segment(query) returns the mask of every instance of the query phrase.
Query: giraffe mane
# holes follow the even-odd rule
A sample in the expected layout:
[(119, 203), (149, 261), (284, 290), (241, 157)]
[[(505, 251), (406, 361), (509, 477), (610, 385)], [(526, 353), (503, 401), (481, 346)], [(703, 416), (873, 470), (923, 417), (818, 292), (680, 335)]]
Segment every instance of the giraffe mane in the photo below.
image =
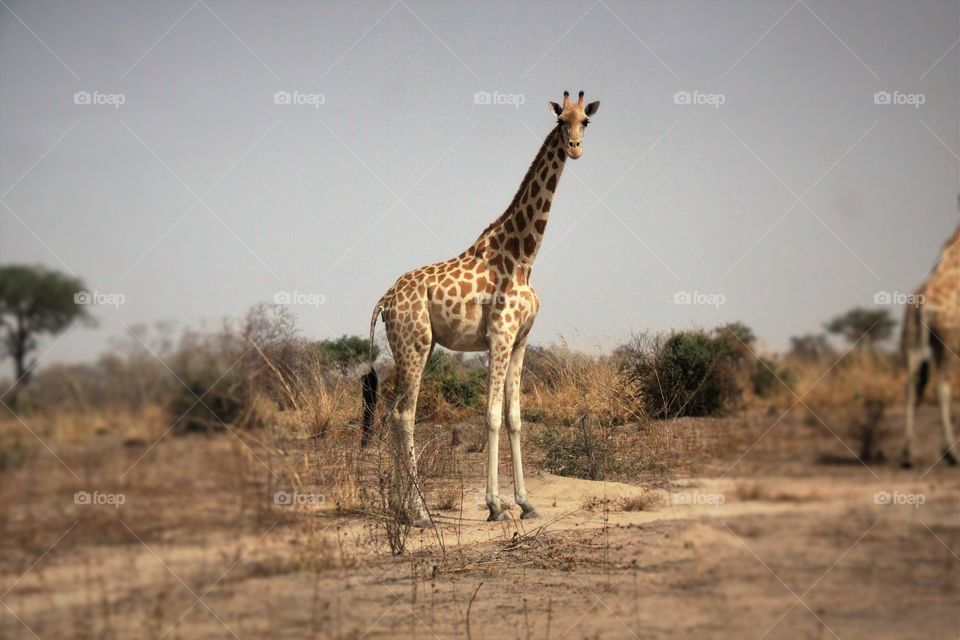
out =
[(535, 169), (544, 156), (554, 140), (555, 136), (559, 135), (560, 124), (550, 131), (546, 137), (534, 159), (531, 163), (519, 187), (510, 203), (501, 215), (489, 224), (465, 253), (472, 253), (478, 256), (482, 248), (482, 242), (489, 233), (508, 219), (515, 210), (523, 194), (535, 176)]

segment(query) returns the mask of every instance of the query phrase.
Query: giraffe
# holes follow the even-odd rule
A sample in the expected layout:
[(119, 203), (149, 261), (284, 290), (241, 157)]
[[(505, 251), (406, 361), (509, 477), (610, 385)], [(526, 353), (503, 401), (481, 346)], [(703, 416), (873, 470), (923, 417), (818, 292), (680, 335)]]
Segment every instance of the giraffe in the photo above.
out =
[(902, 333), (902, 347), (908, 375), (905, 437), (901, 463), (904, 468), (912, 468), (912, 446), (914, 435), (914, 415), (929, 377), (931, 358), (936, 366), (938, 385), (938, 395), (942, 425), (942, 457), (952, 466), (957, 464), (957, 458), (952, 451), (954, 444), (950, 413), (951, 391), (951, 379), (956, 377), (958, 370), (957, 353), (960, 353), (960, 225), (944, 246), (929, 277), (917, 290), (906, 310)]
[[(490, 355), (485, 418), (487, 431), (485, 501), (489, 509), (488, 522), (508, 519), (499, 498), (498, 479), (499, 434), (505, 410), (512, 457), (515, 500), (522, 510), (521, 518), (535, 518), (539, 515), (527, 497), (522, 469), (521, 444), (520, 378), (528, 336), (541, 303), (529, 281), (532, 267), (543, 238), (554, 194), (566, 160), (581, 157), (584, 133), (590, 118), (598, 109), (599, 102), (585, 103), (583, 90), (575, 103), (565, 91), (562, 104), (548, 102), (557, 124), (546, 137), (508, 207), (481, 234), (469, 248), (452, 259), (418, 268), (402, 275), (374, 306), (370, 324), (371, 346), (377, 320), (381, 315), (396, 366), (394, 397), (390, 418), (396, 451), (394, 464), (397, 486), (405, 489), (402, 509), (406, 520), (418, 527), (430, 526), (416, 478), (417, 457), (414, 445), (415, 413), (423, 370), (436, 343), (454, 351), (485, 351)], [(362, 446), (370, 439), (378, 382), (371, 355), (370, 370), (363, 378), (364, 406)]]

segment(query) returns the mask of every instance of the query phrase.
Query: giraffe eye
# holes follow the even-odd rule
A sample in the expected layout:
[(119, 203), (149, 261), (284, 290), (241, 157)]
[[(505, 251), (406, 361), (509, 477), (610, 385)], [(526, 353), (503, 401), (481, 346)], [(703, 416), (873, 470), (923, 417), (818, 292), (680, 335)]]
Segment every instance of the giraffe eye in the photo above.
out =
[(589, 119), (585, 119), (582, 124), (583, 127), (585, 127), (590, 123)]

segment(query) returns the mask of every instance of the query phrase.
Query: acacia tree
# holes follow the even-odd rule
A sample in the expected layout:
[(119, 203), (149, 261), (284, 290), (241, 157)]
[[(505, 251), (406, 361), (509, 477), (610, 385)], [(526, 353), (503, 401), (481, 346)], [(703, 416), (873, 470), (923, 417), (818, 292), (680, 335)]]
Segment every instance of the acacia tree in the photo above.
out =
[(790, 338), (791, 346), (790, 355), (798, 359), (811, 361), (815, 361), (833, 353), (826, 335), (822, 334), (806, 334), (799, 336), (794, 336)]
[(856, 344), (858, 349), (867, 350), (886, 340), (891, 336), (896, 325), (896, 321), (891, 318), (889, 312), (885, 309), (867, 309), (858, 307), (834, 318), (823, 326), (829, 333), (841, 335), (852, 344)]
[(33, 364), (28, 362), (30, 355), (37, 347), (39, 336), (54, 335), (63, 331), (76, 320), (90, 317), (85, 306), (77, 303), (76, 295), (86, 289), (82, 279), (37, 265), (9, 265), (0, 267), (0, 360), (9, 357), (13, 358), (15, 381), (9, 392), (9, 405), (14, 406), (20, 391), (30, 380)]

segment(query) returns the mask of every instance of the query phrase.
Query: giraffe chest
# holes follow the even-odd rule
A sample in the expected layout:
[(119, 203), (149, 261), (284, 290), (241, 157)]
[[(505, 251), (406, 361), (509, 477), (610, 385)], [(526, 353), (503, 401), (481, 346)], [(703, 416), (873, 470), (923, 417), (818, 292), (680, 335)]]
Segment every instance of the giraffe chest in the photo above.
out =
[(452, 294), (450, 289), (428, 288), (428, 308), (434, 340), (446, 348), (462, 351), (479, 351), (488, 349), (491, 333), (517, 335), (529, 330), (540, 303), (529, 285), (500, 287), (484, 287), (481, 279), (479, 288), (473, 287), (464, 294), (458, 290)]

